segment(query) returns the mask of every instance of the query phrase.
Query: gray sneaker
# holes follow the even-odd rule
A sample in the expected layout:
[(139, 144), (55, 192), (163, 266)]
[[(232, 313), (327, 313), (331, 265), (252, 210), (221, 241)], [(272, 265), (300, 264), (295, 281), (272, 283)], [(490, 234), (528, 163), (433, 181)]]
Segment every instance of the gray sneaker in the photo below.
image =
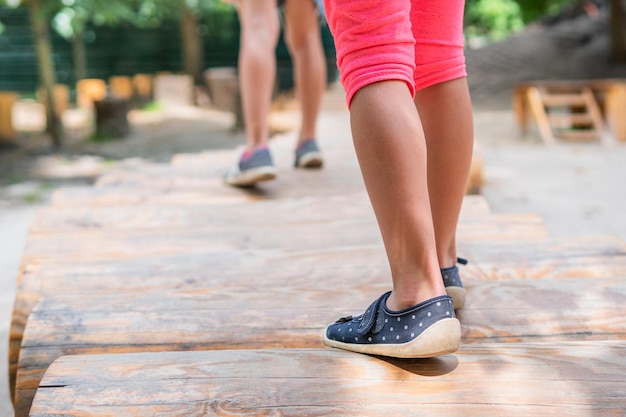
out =
[(252, 155), (247, 158), (242, 158), (236, 166), (226, 173), (223, 179), (226, 184), (239, 187), (252, 187), (258, 182), (271, 180), (276, 178), (277, 170), (273, 163), (269, 149), (257, 149)]
[(295, 168), (318, 168), (322, 167), (323, 163), (323, 158), (320, 150), (315, 140), (310, 138), (297, 148), (295, 152)]

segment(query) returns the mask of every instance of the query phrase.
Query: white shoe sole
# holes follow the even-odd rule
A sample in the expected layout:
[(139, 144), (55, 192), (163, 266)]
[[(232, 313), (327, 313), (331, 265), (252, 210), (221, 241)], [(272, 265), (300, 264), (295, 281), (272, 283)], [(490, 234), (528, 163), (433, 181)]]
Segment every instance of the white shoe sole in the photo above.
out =
[(359, 353), (384, 356), (398, 358), (429, 358), (448, 354), (457, 351), (460, 345), (461, 337), (461, 329), (459, 320), (455, 318), (446, 318), (435, 323), (410, 342), (399, 344), (356, 344), (339, 342), (334, 340), (327, 339), (325, 330), (323, 337), (324, 343), (328, 346), (342, 349)]
[(463, 307), (465, 303), (466, 297), (466, 290), (462, 287), (455, 286), (446, 287), (446, 293), (452, 298), (453, 302), (454, 310), (459, 309)]
[(309, 152), (301, 157), (298, 161), (297, 167), (302, 168), (320, 168), (323, 164), (323, 159), (321, 153), (317, 152)]
[(262, 167), (254, 168), (238, 173), (231, 178), (227, 178), (223, 181), (229, 185), (242, 187), (251, 186), (259, 182), (267, 181), (275, 179), (278, 172), (277, 168), (272, 166), (264, 166)]

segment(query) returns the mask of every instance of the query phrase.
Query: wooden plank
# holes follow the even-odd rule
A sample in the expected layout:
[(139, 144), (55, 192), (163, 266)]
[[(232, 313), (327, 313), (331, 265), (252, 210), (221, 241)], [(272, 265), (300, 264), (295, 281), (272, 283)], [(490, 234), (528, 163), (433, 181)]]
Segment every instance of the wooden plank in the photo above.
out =
[[(367, 195), (363, 193), (355, 193), (351, 195), (323, 197), (307, 197), (279, 200), (265, 200), (256, 202), (252, 205), (239, 203), (210, 205), (167, 205), (147, 204), (123, 206), (60, 206), (44, 207), (37, 210), (32, 218), (29, 231), (36, 232), (87, 230), (140, 229), (196, 227), (200, 228), (216, 224), (279, 224), (319, 222), (338, 220), (373, 218), (373, 211)], [(486, 216), (491, 212), (486, 199), (480, 195), (465, 196), (461, 213), (461, 222)]]
[(572, 141), (582, 142), (597, 141), (600, 137), (595, 130), (565, 130), (555, 132), (555, 136), (556, 136), (560, 139)]
[[(30, 232), (23, 256), (23, 262), (69, 259), (117, 260), (132, 257), (140, 257), (188, 252), (223, 252), (239, 250), (267, 250), (292, 251), (313, 250), (330, 246), (334, 247), (383, 244), (375, 217), (366, 218), (289, 224), (288, 228), (281, 230), (274, 224), (257, 223), (252, 226), (244, 222), (224, 225), (215, 222), (202, 227), (136, 229), (85, 230), (62, 232)], [(545, 226), (540, 216), (529, 214), (497, 214), (461, 223), (457, 230), (457, 238), (461, 241), (497, 239), (502, 241), (509, 239), (526, 239), (547, 237)]]
[[(277, 288), (256, 289), (242, 283), (238, 285), (183, 291), (150, 291), (94, 293), (54, 295), (41, 299), (29, 319), (21, 349), (17, 377), (17, 404), (27, 404), (41, 377), (51, 362), (61, 355), (155, 351), (322, 347), (320, 333), (324, 326), (340, 317), (361, 312), (374, 299), (387, 289), (384, 285), (370, 286), (359, 285), (355, 288), (323, 291), (319, 286), (295, 287), (284, 285)], [(626, 339), (626, 278), (613, 278), (599, 281), (590, 279), (514, 281), (503, 283), (484, 282), (469, 287), (468, 305), (458, 313), (463, 329), (463, 342), (528, 342), (545, 341)]]
[(580, 94), (542, 94), (542, 101), (545, 106), (552, 107), (581, 107), (586, 106), (587, 103), (584, 97)]
[(551, 126), (558, 128), (566, 128), (568, 129), (575, 125), (593, 126), (593, 119), (589, 113), (569, 113), (567, 114), (549, 114), (548, 116)]
[[(275, 287), (286, 284), (305, 289), (313, 282), (337, 289), (353, 287), (355, 282), (365, 286), (373, 286), (389, 282), (389, 269), (382, 246), (361, 246), (339, 248), (329, 247), (297, 252), (256, 251), (250, 250), (219, 253), (206, 252), (157, 254), (149, 257), (121, 259), (116, 262), (74, 259), (52, 262), (40, 262), (24, 265), (18, 281), (16, 297), (11, 324), (9, 351), (10, 386), (14, 387), (20, 348), (27, 319), (33, 307), (42, 295), (78, 292), (101, 292), (114, 288), (122, 292), (179, 289), (193, 289), (219, 286), (236, 282), (254, 282), (256, 287)], [(626, 244), (619, 238), (597, 237), (519, 241), (505, 241), (494, 243), (478, 241), (460, 242), (459, 254), (470, 259), (470, 264), (462, 269), (465, 285), (471, 287), (473, 282), (486, 281), (582, 278), (626, 276)]]
[(457, 354), (429, 360), (395, 360), (352, 354), (331, 349), (146, 353), (121, 355), (66, 356), (55, 362), (42, 382), (30, 415), (36, 417), (62, 414), (68, 416), (132, 415), (136, 416), (255, 415), (417, 416), (422, 415), (473, 416), (496, 415), (519, 416), (555, 415), (562, 416), (622, 416), (626, 405), (626, 366), (623, 358), (626, 351), (623, 342), (530, 344), (501, 345), (495, 344), (464, 346)]

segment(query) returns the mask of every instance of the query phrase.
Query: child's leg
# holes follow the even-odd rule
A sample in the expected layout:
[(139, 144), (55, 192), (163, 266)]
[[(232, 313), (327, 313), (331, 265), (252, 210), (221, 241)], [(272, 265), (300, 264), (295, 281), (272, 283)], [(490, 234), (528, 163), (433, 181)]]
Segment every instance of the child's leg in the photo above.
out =
[(316, 138), (316, 125), (326, 81), (326, 68), (319, 23), (319, 12), (314, 1), (310, 0), (288, 0), (286, 4), (285, 12), (286, 16), (286, 40), (294, 65), (295, 82), (301, 105), (302, 121), (299, 137), (298, 146), (305, 140)]
[(414, 63), (414, 42), (411, 30), (409, 1), (355, 0), (331, 1), (325, 3), (328, 19), (335, 37), (339, 68), (350, 108), (354, 142), (364, 179), (382, 234), (392, 273), (393, 291), (387, 302), (390, 309), (401, 309), (445, 293), (438, 264), (426, 176), (426, 151), (424, 135), (412, 98)]
[(241, 40), (239, 62), (239, 77), (244, 117), (246, 129), (248, 151), (267, 146), (269, 138), (268, 116), (270, 108), (276, 70), (275, 49), (278, 39), (280, 26), (276, 9), (276, 0), (240, 0), (238, 4), (238, 10), (241, 26)]
[(441, 0), (436, 2), (425, 0), (412, 0), (411, 17), (413, 34), (416, 41), (415, 48), (416, 69), (415, 74), (416, 93), (415, 102), (423, 124), (428, 152), (428, 181), (439, 263), (444, 268), (456, 265), (456, 227), (463, 198), (472, 155), (473, 139), (473, 127), (471, 103), (466, 80), (465, 61), (463, 50), (463, 22), (464, 0)]
[(359, 90), (353, 98), (351, 106), (351, 122), (355, 146), (363, 175), (384, 241), (392, 273), (393, 291), (387, 302), (388, 307), (393, 310), (399, 310), (445, 293), (437, 258), (431, 210), (428, 195), (426, 160), (426, 148), (421, 125), (408, 88), (404, 82), (389, 81), (372, 84)]
[(441, 83), (416, 92), (415, 102), (421, 117), (425, 133), (428, 152), (428, 185), (437, 245), (439, 263), (443, 269), (456, 265), (456, 228), (463, 199), (472, 156), (473, 138), (473, 124), (470, 98), (465, 77)]

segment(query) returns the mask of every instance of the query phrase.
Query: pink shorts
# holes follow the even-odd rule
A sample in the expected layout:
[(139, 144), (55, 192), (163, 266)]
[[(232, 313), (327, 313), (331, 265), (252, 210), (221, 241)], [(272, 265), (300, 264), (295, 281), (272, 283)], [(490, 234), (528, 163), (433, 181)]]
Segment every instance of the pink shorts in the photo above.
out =
[(325, 10), (330, 29), (334, 37), (341, 80), (347, 95), (346, 99), (349, 106), (355, 93), (364, 86), (380, 81), (397, 80), (405, 81), (412, 95), (418, 90), (443, 82), (466, 76), (463, 34), (464, 0), (324, 0)]

